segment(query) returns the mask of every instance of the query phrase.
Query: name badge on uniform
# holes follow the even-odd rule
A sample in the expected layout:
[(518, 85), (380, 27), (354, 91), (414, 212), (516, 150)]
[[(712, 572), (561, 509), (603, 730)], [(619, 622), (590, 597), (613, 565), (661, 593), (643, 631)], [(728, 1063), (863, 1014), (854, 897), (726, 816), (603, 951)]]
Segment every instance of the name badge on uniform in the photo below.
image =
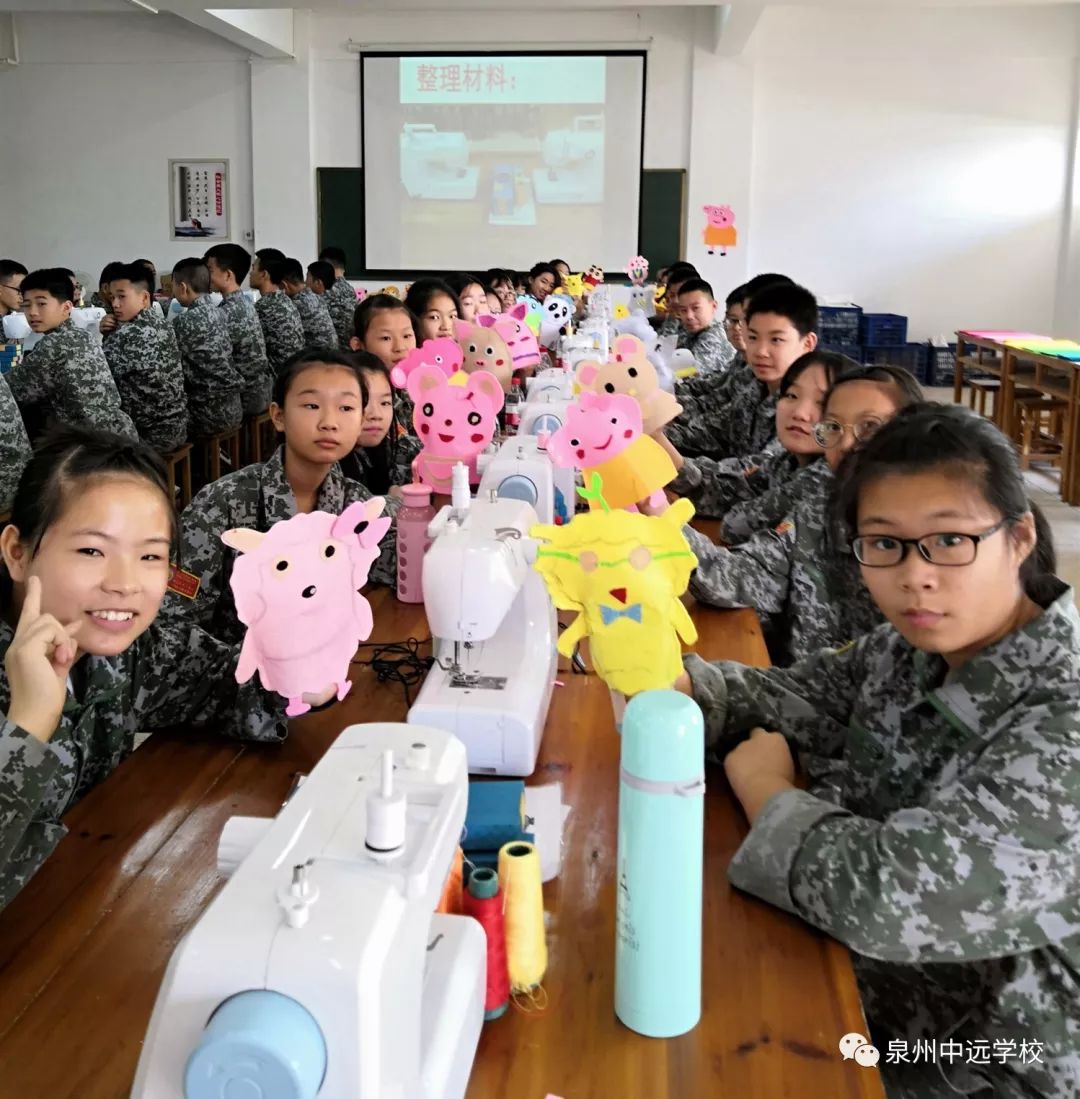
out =
[(182, 569), (177, 565), (173, 564), (167, 590), (171, 591), (190, 600), (195, 600), (201, 584), (201, 579), (193, 574)]

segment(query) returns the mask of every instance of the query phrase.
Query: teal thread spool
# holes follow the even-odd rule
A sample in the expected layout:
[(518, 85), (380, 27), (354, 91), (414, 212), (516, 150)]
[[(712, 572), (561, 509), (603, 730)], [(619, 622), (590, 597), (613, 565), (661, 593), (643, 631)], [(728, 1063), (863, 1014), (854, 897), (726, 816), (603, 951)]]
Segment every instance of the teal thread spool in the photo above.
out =
[(627, 706), (622, 724), (617, 869), (615, 1011), (628, 1028), (649, 1037), (673, 1037), (691, 1030), (700, 1020), (704, 790), (704, 726), (701, 711), (691, 698), (671, 690), (655, 690), (636, 695)]

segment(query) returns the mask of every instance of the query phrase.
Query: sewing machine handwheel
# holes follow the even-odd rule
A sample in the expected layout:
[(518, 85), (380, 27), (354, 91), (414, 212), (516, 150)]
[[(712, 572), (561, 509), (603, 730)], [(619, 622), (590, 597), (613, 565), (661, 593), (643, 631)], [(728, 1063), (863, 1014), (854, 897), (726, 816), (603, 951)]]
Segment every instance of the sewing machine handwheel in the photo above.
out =
[(184, 1083), (184, 1099), (315, 1099), (325, 1075), (327, 1058), (325, 1039), (316, 1020), (299, 1002), (279, 993), (262, 989), (244, 991), (222, 1002), (210, 1018), (199, 1043), (188, 1060)]

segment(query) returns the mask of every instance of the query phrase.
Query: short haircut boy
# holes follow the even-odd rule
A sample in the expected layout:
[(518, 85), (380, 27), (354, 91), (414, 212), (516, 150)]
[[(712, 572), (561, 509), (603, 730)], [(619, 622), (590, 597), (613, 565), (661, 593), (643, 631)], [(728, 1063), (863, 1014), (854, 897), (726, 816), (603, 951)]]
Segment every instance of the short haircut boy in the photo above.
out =
[(333, 246), (326, 246), (320, 252), (318, 258), (318, 262), (324, 262), (330, 264), (335, 273), (336, 279), (336, 269), (341, 268), (343, 271), (346, 266), (346, 254), (343, 249)]
[(71, 276), (67, 270), (62, 268), (45, 268), (31, 272), (26, 276), (20, 289), (24, 296), (33, 291), (43, 291), (61, 302), (74, 302), (74, 288)]
[(255, 255), (259, 260), (260, 266), (265, 270), (268, 263), (274, 261), (282, 261), (286, 259), (285, 254), (280, 249), (267, 247), (255, 250)]
[(274, 286), (280, 286), (284, 280), (288, 262), (285, 257), (277, 258), (267, 258), (259, 257), (260, 268)]
[(771, 273), (764, 273), (756, 276), (747, 282), (744, 287), (745, 295), (744, 300), (751, 298), (756, 294), (769, 287), (776, 285), (783, 285), (792, 286), (796, 285), (793, 279), (783, 274)]
[(146, 290), (152, 296), (154, 291), (155, 277), (139, 260), (129, 264), (123, 265), (119, 271), (115, 274), (112, 281), (126, 280), (137, 288)]
[(336, 274), (334, 268), (330, 262), (321, 260), (311, 263), (308, 267), (308, 273), (313, 279), (321, 282), (326, 291), (332, 286), (336, 279)]
[(283, 261), (283, 266), (282, 279), (291, 285), (302, 284), (305, 280), (305, 275), (303, 267), (299, 260), (295, 258), (289, 257)]
[(741, 305), (750, 296), (747, 292), (746, 284), (737, 287), (730, 292), (725, 300), (725, 306), (728, 311), (735, 306)]
[(197, 257), (191, 257), (175, 263), (172, 273), (173, 283), (185, 283), (195, 294), (207, 294), (210, 290), (209, 270), (205, 262)]
[(819, 313), (816, 299), (810, 291), (798, 285), (780, 283), (762, 290), (753, 296), (747, 309), (746, 321), (749, 325), (757, 314), (773, 314), (787, 318), (802, 338), (817, 331), (819, 320)]
[(17, 261), (10, 259), (0, 259), (0, 279), (8, 279), (20, 275), (25, 277), (29, 274), (28, 269), (22, 264)]
[(204, 255), (204, 261), (214, 260), (219, 269), (233, 273), (238, 285), (242, 283), (249, 273), (251, 262), (250, 254), (241, 246), (231, 243), (223, 243), (212, 247)]
[(106, 264), (103, 268), (99, 277), (99, 286), (106, 286), (120, 276), (120, 272), (124, 269), (125, 265), (123, 261), (115, 260)]
[(710, 284), (702, 278), (690, 278), (681, 284), (677, 296), (681, 296), (696, 292), (702, 292), (711, 300), (715, 300), (713, 290)]

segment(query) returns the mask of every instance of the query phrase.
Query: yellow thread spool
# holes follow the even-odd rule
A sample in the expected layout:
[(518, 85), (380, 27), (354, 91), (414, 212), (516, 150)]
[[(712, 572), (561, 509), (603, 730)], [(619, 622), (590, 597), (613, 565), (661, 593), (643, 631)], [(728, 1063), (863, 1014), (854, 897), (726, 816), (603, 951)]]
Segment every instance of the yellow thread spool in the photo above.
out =
[(534, 844), (515, 841), (502, 846), (498, 859), (498, 876), (504, 899), (504, 919), (510, 984), (512, 992), (523, 992), (537, 987), (543, 979), (547, 964), (547, 950), (544, 926), (542, 887), (539, 857)]

